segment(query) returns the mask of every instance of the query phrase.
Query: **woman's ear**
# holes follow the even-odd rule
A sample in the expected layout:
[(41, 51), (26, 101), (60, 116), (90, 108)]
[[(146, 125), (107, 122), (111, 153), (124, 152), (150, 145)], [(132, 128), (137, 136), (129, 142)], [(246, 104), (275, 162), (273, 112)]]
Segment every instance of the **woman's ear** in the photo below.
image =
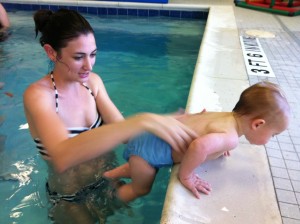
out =
[(56, 62), (57, 60), (57, 52), (53, 49), (51, 45), (47, 44), (46, 43), (43, 47), (47, 55), (50, 59), (51, 61)]
[(251, 126), (253, 130), (255, 130), (261, 127), (266, 123), (264, 119), (254, 119), (252, 122)]

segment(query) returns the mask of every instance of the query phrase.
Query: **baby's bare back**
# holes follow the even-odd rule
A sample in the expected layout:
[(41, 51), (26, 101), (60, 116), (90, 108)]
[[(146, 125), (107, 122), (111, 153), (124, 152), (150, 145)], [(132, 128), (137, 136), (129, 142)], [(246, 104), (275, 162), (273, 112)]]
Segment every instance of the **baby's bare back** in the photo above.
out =
[[(214, 133), (229, 133), (228, 137), (233, 133), (234, 138), (239, 138), (236, 134), (236, 122), (234, 117), (231, 112), (203, 112), (205, 113), (190, 114), (186, 114), (178, 118), (178, 120), (195, 131), (199, 137), (207, 134)], [(175, 163), (180, 162), (184, 155), (173, 150), (172, 151), (172, 156)], [(221, 150), (217, 154), (219, 155), (210, 155), (208, 159), (213, 159), (221, 155), (226, 150)]]
[(233, 116), (231, 112), (204, 112), (206, 113), (188, 114), (178, 118), (178, 120), (195, 131), (199, 136), (210, 133), (215, 132), (222, 132), (235, 128), (235, 121)]

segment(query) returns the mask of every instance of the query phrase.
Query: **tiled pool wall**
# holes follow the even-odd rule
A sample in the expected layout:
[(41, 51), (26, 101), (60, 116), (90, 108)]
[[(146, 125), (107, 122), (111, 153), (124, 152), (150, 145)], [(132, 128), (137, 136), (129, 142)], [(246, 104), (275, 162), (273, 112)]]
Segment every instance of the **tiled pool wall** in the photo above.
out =
[[(145, 3), (168, 3), (168, 0), (106, 0), (108, 1), (123, 2), (137, 2), (142, 3), (140, 2)], [(106, 1), (104, 0), (95, 0), (98, 1)]]
[(75, 10), (81, 13), (87, 13), (101, 16), (110, 15), (114, 15), (148, 17), (170, 17), (186, 19), (207, 19), (208, 15), (208, 9), (203, 8), (195, 9), (190, 8), (186, 8), (182, 10), (176, 7), (169, 7), (163, 4), (139, 3), (104, 2), (90, 1), (24, 1), (12, 1), (0, 1), (7, 11), (22, 10), (35, 11), (41, 9), (49, 9), (55, 11), (61, 8), (65, 8)]

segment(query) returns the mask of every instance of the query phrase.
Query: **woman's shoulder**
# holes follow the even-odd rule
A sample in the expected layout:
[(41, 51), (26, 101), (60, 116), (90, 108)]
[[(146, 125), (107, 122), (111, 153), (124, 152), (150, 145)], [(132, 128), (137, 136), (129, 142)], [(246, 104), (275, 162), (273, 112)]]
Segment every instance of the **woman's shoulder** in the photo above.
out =
[(100, 76), (96, 73), (91, 72), (90, 75), (88, 82), (86, 83), (89, 88), (91, 88), (94, 93), (97, 93), (99, 90), (100, 89), (104, 88), (104, 84)]
[(90, 72), (90, 76), (89, 79), (88, 84), (94, 84), (92, 83), (97, 84), (98, 82), (102, 82), (102, 80), (100, 76), (96, 73), (92, 72)]
[(44, 76), (44, 77), (37, 81), (29, 85), (26, 89), (23, 95), (24, 96), (24, 100), (29, 99), (27, 100), (32, 100), (38, 98), (44, 98), (46, 101), (47, 96), (52, 96), (54, 91), (53, 88), (53, 86), (49, 85), (52, 83), (48, 80), (47, 76)]

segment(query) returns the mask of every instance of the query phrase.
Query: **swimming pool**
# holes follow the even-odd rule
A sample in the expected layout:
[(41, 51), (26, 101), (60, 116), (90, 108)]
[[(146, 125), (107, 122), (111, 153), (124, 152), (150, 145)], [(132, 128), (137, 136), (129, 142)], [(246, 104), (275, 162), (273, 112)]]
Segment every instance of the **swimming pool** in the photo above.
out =
[[(170, 18), (144, 18), (121, 16), (111, 16), (99, 17), (91, 15), (85, 15), (95, 29), (99, 52), (94, 70), (96, 73), (100, 74), (112, 99), (125, 116), (138, 112), (145, 111), (160, 113), (167, 113), (175, 111), (180, 107), (185, 107), (190, 84), (198, 54), (205, 21)], [(8, 13), (13, 24), (11, 37), (5, 42), (0, 44), (1, 57), (0, 62), (0, 82), (6, 83), (0, 91), (0, 129), (0, 159), (0, 174), (3, 180), (0, 181), (0, 200), (6, 202), (0, 212), (0, 223), (48, 223), (47, 210), (48, 206), (44, 189), (46, 174), (46, 167), (37, 153), (28, 131), (22, 107), (22, 93), (29, 84), (38, 79), (49, 71), (48, 62), (41, 47), (34, 38), (34, 30), (31, 16), (32, 12), (17, 11)], [(111, 218), (111, 222), (122, 219), (121, 223), (159, 223), (166, 187), (168, 183), (169, 169), (164, 169), (160, 171), (151, 194), (133, 203), (132, 208), (132, 216), (125, 215), (120, 212)], [(11, 173), (15, 175), (5, 175)]]

